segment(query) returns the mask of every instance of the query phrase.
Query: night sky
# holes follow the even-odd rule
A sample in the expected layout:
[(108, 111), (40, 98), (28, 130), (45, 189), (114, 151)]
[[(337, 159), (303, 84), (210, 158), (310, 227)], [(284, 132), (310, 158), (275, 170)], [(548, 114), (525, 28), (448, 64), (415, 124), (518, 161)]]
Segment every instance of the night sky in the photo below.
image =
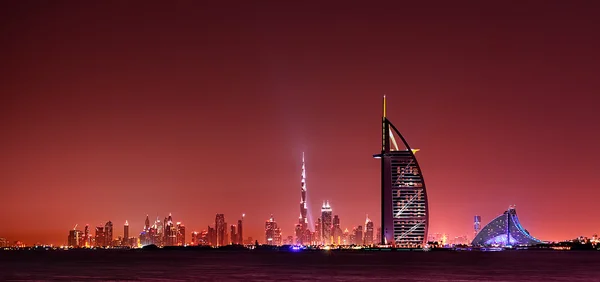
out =
[(133, 235), (141, 231), (146, 214), (163, 219), (170, 212), (191, 231), (205, 229), (220, 212), (231, 225), (245, 213), (245, 235), (264, 241), (264, 222), (273, 213), (287, 238), (299, 217), (301, 153), (306, 152), (309, 212), (316, 218), (323, 200), (329, 200), (344, 229), (363, 224), (367, 213), (379, 227), (380, 162), (371, 157), (380, 150), (382, 95), (388, 96), (388, 116), (417, 153), (427, 186), (430, 208), (430, 232), (472, 236), (473, 215), (479, 214), (486, 223), (515, 203), (522, 224), (538, 239), (559, 240), (600, 232), (598, 172), (600, 168), (600, 22), (595, 1), (503, 1), (499, 4), (457, 1), (440, 5), (374, 2), (316, 1), (203, 4), (195, 1), (157, 4), (129, 1), (1, 1), (0, 6), (0, 132), (0, 237), (22, 241), (63, 244), (75, 224), (92, 226), (111, 220), (115, 225), (115, 235), (122, 235), (122, 224), (128, 219)]

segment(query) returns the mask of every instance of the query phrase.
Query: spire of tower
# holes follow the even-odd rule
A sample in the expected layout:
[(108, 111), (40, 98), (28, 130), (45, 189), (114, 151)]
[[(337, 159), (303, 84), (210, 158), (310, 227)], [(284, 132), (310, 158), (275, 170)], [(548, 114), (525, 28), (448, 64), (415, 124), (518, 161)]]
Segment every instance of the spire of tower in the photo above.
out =
[(302, 167), (301, 178), (302, 190), (306, 191), (306, 168), (305, 164), (304, 151), (302, 154)]
[(383, 95), (383, 117), (385, 120), (386, 116), (386, 95)]

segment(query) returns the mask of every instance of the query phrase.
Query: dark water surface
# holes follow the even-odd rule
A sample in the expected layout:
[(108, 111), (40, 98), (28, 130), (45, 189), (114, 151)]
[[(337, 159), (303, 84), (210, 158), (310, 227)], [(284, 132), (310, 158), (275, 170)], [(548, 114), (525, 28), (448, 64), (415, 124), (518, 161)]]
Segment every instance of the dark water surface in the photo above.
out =
[(495, 252), (358, 252), (354, 253), (336, 252), (304, 252), (296, 253), (272, 252), (177, 251), (68, 251), (40, 252), (36, 251), (0, 252), (0, 281), (62, 280), (67, 281), (98, 280), (155, 281), (328, 281), (574, 281), (600, 281), (600, 252), (515, 251)]

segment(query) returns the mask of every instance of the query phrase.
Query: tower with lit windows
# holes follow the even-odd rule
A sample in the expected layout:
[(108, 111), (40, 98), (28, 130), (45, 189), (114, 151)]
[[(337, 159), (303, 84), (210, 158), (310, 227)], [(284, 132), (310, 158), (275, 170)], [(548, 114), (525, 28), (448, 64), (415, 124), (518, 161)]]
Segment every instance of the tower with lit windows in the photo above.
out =
[(324, 245), (328, 245), (332, 244), (332, 230), (333, 226), (332, 217), (332, 209), (328, 201), (325, 201), (321, 209), (321, 236), (322, 244)]
[[(425, 182), (415, 154), (419, 149), (412, 149), (397, 129), (387, 117), (386, 108), (386, 99), (384, 95), (383, 102), (382, 133), (382, 142), (381, 153), (373, 156), (381, 160), (381, 213), (382, 227), (381, 238), (377, 238), (383, 243), (406, 248), (423, 247), (426, 243), (429, 222), (428, 203)], [(396, 142), (396, 137), (400, 139), (401, 143)]]

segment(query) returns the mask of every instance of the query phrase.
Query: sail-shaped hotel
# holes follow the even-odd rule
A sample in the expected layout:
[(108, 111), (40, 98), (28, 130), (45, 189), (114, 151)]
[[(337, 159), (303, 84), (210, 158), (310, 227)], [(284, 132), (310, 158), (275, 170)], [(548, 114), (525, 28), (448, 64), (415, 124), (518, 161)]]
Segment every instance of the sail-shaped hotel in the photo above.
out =
[[(381, 238), (381, 243), (399, 248), (420, 248), (426, 244), (429, 219), (427, 194), (425, 182), (415, 154), (419, 149), (412, 149), (405, 139), (387, 117), (386, 100), (384, 95), (383, 102), (382, 131), (382, 142), (381, 153), (373, 156), (381, 160)], [(396, 137), (400, 139), (401, 144), (397, 142)]]

